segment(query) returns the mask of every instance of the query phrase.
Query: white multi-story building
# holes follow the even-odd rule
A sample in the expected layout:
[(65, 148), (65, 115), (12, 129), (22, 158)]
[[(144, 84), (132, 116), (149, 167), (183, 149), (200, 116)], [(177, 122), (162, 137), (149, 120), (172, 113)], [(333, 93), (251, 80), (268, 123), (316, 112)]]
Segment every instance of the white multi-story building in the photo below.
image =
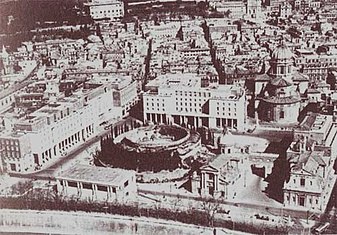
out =
[(115, 0), (95, 0), (93, 1), (85, 4), (89, 7), (90, 15), (94, 20), (99, 19), (107, 18), (114, 19), (122, 18), (124, 15), (124, 5), (123, 1)]
[[(28, 136), (23, 133), (12, 133), (8, 132), (4, 133), (0, 136), (0, 152), (1, 156), (0, 165), (2, 171), (5, 167), (11, 171), (17, 171), (18, 168), (24, 168), (29, 165), (31, 160), (29, 155), (25, 153), (31, 152), (30, 140)], [(19, 163), (17, 159), (21, 159)]]
[(302, 207), (308, 209), (319, 211), (324, 211), (327, 205), (336, 180), (336, 176), (334, 173), (333, 164), (335, 157), (329, 153), (329, 150), (316, 147), (311, 151), (302, 151), (300, 147), (296, 147), (302, 143), (293, 143), (287, 153), (287, 157), (291, 153), (293, 154), (290, 160), (290, 168), (291, 166), (289, 181), (285, 183), (283, 190), (284, 194), (284, 205), (292, 207)]
[(284, 205), (287, 207), (300, 207), (316, 211), (324, 211), (327, 205), (336, 180), (333, 167), (336, 157), (336, 138), (337, 127), (332, 121), (332, 117), (318, 114), (309, 114), (294, 132), (294, 141), (287, 150), (287, 157), (290, 163), (290, 173), (289, 180), (285, 183), (283, 188), (284, 198)]
[(147, 84), (148, 91), (144, 93), (143, 97), (144, 107), (144, 120), (156, 123), (174, 123), (185, 126), (192, 127), (224, 128), (227, 127), (231, 129), (241, 131), (245, 129), (246, 117), (246, 107), (245, 92), (243, 88), (237, 86), (225, 85), (220, 85), (216, 82), (207, 80), (196, 74), (166, 74), (158, 77)]
[(262, 9), (262, 1), (260, 0), (247, 0), (247, 6), (246, 10), (247, 16), (248, 18), (259, 19), (263, 16)]
[[(33, 169), (46, 163), (52, 159), (62, 156), (70, 149), (78, 146), (96, 133), (98, 125), (103, 122), (113, 118), (117, 119), (126, 116), (129, 109), (137, 101), (136, 82), (128, 78), (120, 77), (110, 83), (92, 83), (86, 85), (94, 87), (91, 89), (87, 88), (79, 91), (68, 97), (53, 98), (48, 104), (31, 113), (23, 115), (17, 115), (17, 121), (14, 114), (8, 113), (4, 114), (5, 131), (0, 134), (2, 143), (6, 143), (5, 150), (0, 152), (4, 164), (4, 169), (10, 171), (16, 171), (20, 172)], [(6, 146), (10, 143), (14, 137), (19, 146), (28, 145), (28, 148), (20, 148), (18, 152), (15, 146), (10, 144), (9, 151)], [(21, 137), (21, 135), (25, 135), (28, 139)]]
[(279, 9), (279, 17), (285, 19), (291, 16), (292, 14), (292, 8), (291, 4), (287, 2), (282, 2), (284, 3), (280, 4)]
[(331, 145), (333, 140), (334, 134), (337, 130), (336, 126), (334, 125), (333, 124), (333, 117), (329, 115), (322, 115), (315, 113), (309, 113), (305, 118), (301, 124), (294, 132), (294, 140), (297, 141), (303, 139), (307, 141), (312, 143), (315, 142), (320, 145), (325, 145), (329, 146)]
[(310, 54), (308, 55), (304, 54), (300, 54), (295, 60), (295, 65), (305, 74), (309, 76), (310, 81), (321, 81), (326, 79), (328, 74), (328, 70), (333, 68), (337, 68), (337, 55), (335, 54)]

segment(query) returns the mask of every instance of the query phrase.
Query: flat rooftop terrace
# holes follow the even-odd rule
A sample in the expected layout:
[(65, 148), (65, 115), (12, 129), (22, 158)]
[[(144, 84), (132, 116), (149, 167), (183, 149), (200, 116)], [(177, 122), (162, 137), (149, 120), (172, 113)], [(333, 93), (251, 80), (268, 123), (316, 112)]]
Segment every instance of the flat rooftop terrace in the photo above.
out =
[(83, 182), (89, 182), (99, 184), (117, 186), (124, 184), (125, 179), (134, 171), (112, 168), (99, 167), (95, 166), (78, 165), (74, 166), (59, 174), (56, 178), (70, 181)]

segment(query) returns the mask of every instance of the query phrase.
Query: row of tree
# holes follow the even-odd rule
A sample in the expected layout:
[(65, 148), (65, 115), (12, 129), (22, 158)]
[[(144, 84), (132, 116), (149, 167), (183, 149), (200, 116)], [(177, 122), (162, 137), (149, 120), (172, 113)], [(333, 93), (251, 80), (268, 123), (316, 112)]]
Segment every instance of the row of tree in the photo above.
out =
[[(142, 216), (178, 221), (183, 223), (199, 225), (200, 226), (212, 226), (230, 228), (234, 228), (234, 223), (235, 222), (221, 219), (215, 219), (216, 207), (208, 202), (205, 202), (205, 207), (203, 210), (189, 209), (185, 211), (180, 211), (178, 206), (176, 210), (157, 207), (149, 208), (141, 207), (137, 204), (130, 204), (128, 205), (115, 203), (101, 202), (96, 202), (89, 200), (86, 201), (73, 198), (66, 198), (59, 196), (54, 191), (42, 190), (35, 190), (20, 197), (0, 197), (0, 208), (13, 209), (51, 210), (68, 211), (101, 212), (111, 214), (116, 214), (135, 217)], [(283, 234), (287, 233), (287, 228), (285, 227), (272, 228), (267, 226), (258, 226), (253, 224), (235, 223), (235, 229), (241, 231), (256, 234)]]

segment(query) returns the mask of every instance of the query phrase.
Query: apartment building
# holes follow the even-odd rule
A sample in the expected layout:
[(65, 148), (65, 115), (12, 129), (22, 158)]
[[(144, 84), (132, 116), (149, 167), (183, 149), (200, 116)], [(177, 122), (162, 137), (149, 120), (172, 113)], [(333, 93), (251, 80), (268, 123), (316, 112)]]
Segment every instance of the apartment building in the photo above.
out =
[(310, 81), (325, 81), (327, 77), (329, 69), (336, 68), (337, 68), (337, 58), (336, 54), (300, 54), (295, 60), (295, 66), (297, 66), (303, 74), (305, 74), (309, 76)]

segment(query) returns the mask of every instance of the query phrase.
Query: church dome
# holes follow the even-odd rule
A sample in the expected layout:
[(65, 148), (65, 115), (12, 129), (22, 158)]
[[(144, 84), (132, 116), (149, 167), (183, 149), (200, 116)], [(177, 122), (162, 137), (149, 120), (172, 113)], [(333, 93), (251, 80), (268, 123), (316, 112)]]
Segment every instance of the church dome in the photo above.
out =
[(272, 60), (288, 60), (292, 59), (293, 55), (293, 54), (289, 48), (283, 43), (277, 47), (272, 54)]

